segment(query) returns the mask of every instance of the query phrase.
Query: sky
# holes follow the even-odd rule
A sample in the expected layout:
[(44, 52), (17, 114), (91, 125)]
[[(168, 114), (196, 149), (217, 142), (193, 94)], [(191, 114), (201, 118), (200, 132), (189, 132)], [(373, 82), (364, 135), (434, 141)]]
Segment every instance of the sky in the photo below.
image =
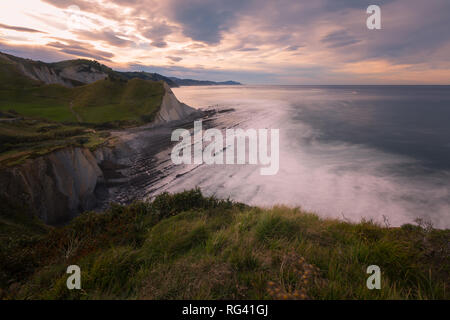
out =
[[(116, 70), (126, 70), (156, 72), (169, 76), (220, 81), (233, 80), (251, 84), (450, 84), (450, 0), (444, 0), (236, 0), (26, 0), (14, 1), (0, 0), (0, 51), (23, 57), (49, 62), (78, 58), (94, 59)], [(381, 9), (381, 30), (369, 30), (365, 24), (369, 14), (365, 11), (369, 5), (378, 5)]]

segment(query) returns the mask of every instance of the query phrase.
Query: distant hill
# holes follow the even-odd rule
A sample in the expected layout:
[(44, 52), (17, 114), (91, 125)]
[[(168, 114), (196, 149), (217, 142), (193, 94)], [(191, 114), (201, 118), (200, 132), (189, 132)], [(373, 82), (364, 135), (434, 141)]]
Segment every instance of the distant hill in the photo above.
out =
[(151, 73), (145, 72), (141, 71), (143, 72), (115, 72), (118, 74), (128, 79), (139, 78), (137, 79), (156, 81), (164, 81), (171, 87), (178, 87), (178, 84), (170, 78), (164, 76), (157, 73)]
[(234, 81), (228, 81), (218, 82), (206, 80), (183, 79), (175, 77), (167, 77), (157, 73), (151, 73), (140, 71), (142, 72), (115, 72), (128, 79), (135, 78), (146, 80), (160, 81), (161, 80), (166, 82), (170, 87), (189, 86), (203, 86), (224, 85), (242, 85), (241, 83)]
[(171, 80), (179, 86), (200, 86), (221, 85), (242, 85), (241, 83), (234, 81), (229, 81), (219, 82), (204, 80), (185, 79), (181, 79), (174, 77), (170, 77), (169, 79)]

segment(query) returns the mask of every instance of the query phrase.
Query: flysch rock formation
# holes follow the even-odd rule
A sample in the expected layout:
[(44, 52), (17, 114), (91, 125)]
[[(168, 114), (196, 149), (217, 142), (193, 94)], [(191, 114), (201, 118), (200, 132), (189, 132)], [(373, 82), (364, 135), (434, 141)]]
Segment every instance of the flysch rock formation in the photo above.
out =
[(59, 75), (64, 78), (74, 80), (83, 83), (89, 84), (106, 78), (107, 74), (90, 66), (82, 64), (78, 64), (80, 65), (75, 65), (64, 68)]
[[(25, 68), (22, 64), (18, 64), (20, 69), (24, 74), (33, 79), (41, 81), (47, 84), (60, 84), (67, 87), (73, 87), (72, 81), (77, 81), (81, 83), (92, 83), (96, 81), (101, 80), (107, 77), (108, 75), (87, 65), (81, 64), (70, 66), (65, 68), (58, 74), (53, 70), (44, 65), (40, 66), (34, 66), (30, 69)], [(88, 67), (89, 71), (82, 71), (87, 69)]]
[(47, 224), (58, 224), (70, 220), (80, 212), (94, 208), (96, 204), (94, 193), (97, 184), (102, 177), (102, 172), (98, 164), (105, 156), (99, 149), (96, 155), (87, 149), (79, 148), (66, 148), (35, 159), (30, 159), (20, 165), (1, 171), (0, 176), (1, 181), (0, 192), (11, 201), (27, 205), (30, 209), (30, 214), (35, 215)]
[(47, 84), (58, 84), (69, 87), (73, 86), (71, 82), (63, 78), (58, 75), (51, 69), (46, 66), (42, 66), (38, 67), (32, 66), (32, 70), (28, 70), (23, 64), (17, 64), (21, 72), (30, 78), (37, 81), (41, 81)]
[(180, 102), (176, 97), (169, 86), (164, 82), (165, 95), (163, 97), (160, 109), (153, 122), (155, 125), (162, 124), (174, 121), (186, 120), (193, 116), (201, 114), (199, 113), (201, 112), (185, 104)]

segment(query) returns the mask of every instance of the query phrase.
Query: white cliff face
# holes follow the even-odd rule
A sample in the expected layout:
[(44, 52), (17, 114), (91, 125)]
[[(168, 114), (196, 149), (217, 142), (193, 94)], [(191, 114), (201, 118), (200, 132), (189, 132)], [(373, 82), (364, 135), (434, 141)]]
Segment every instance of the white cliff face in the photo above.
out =
[(76, 148), (74, 149), (65, 149), (49, 155), (47, 159), (51, 166), (51, 169), (55, 179), (56, 188), (67, 197), (68, 202), (67, 205), (71, 212), (75, 212), (80, 208), (87, 209), (93, 205), (89, 201), (95, 201), (92, 197), (98, 178), (102, 176), (102, 172), (98, 166), (95, 158), (90, 151), (85, 149)]
[[(90, 150), (79, 148), (66, 148), (32, 160), (28, 160), (23, 164), (0, 172), (1, 184), (0, 189), (1, 193), (11, 200), (28, 205), (36, 216), (48, 224), (56, 224), (68, 221), (81, 212), (95, 207), (96, 201), (94, 194), (95, 187), (102, 176), (102, 172), (98, 165), (98, 160)], [(102, 153), (98, 150), (97, 154)]]
[(37, 67), (33, 67), (32, 70), (28, 70), (21, 64), (17, 64), (22, 73), (34, 80), (41, 81), (47, 84), (59, 84), (67, 87), (71, 87), (73, 86), (71, 82), (64, 79), (59, 76), (52, 70), (45, 66)]
[(176, 97), (168, 85), (164, 82), (165, 95), (164, 95), (160, 109), (156, 117), (155, 116), (154, 124), (160, 124), (169, 122), (174, 121), (185, 120), (192, 116), (199, 113), (199, 111), (186, 105), (186, 104), (180, 102)]
[[(100, 80), (107, 78), (107, 74), (86, 65), (77, 65), (75, 66), (70, 66), (65, 68), (61, 71), (60, 76), (64, 78), (74, 80), (83, 83), (88, 84)], [(85, 71), (87, 67), (89, 71)]]

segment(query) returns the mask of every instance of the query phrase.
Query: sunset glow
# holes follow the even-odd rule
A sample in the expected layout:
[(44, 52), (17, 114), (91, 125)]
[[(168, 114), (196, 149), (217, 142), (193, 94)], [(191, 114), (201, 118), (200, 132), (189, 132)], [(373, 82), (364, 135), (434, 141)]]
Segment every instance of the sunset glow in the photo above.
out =
[(370, 30), (366, 29), (367, 5), (364, 1), (260, 1), (172, 0), (164, 1), (142, 0), (20, 0), (13, 7), (6, 1), (0, 2), (0, 51), (15, 55), (49, 62), (78, 58), (94, 59), (118, 70), (141, 70), (186, 78), (218, 80), (236, 80), (245, 83), (298, 84), (448, 84), (450, 73), (450, 25), (448, 18), (450, 3), (445, 0), (389, 0), (377, 1), (382, 10), (382, 30)]

